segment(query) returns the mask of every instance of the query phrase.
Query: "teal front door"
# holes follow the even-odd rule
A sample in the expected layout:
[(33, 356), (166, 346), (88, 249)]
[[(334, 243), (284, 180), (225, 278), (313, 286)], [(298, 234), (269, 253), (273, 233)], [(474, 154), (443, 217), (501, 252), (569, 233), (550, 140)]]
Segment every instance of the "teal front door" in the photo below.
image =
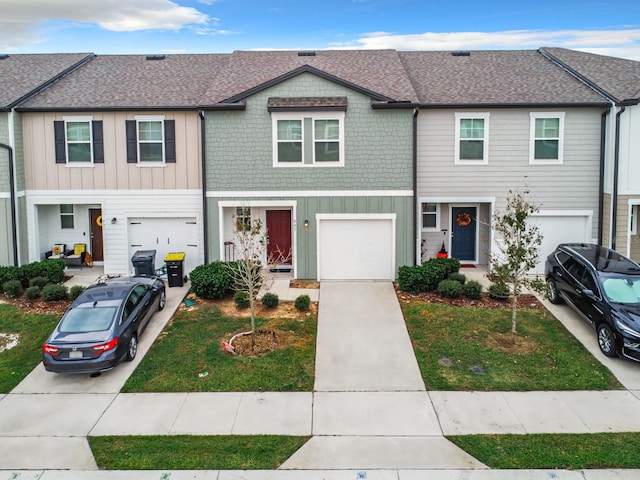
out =
[(477, 207), (452, 207), (452, 225), (451, 256), (462, 261), (476, 261), (476, 229)]

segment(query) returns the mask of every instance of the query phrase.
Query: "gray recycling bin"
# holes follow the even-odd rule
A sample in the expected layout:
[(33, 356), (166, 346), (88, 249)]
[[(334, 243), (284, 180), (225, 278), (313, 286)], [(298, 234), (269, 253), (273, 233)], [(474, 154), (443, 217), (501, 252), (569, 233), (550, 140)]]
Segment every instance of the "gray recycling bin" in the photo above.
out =
[(156, 250), (140, 250), (135, 252), (131, 259), (133, 265), (135, 270), (135, 276), (153, 276), (155, 273), (155, 260)]

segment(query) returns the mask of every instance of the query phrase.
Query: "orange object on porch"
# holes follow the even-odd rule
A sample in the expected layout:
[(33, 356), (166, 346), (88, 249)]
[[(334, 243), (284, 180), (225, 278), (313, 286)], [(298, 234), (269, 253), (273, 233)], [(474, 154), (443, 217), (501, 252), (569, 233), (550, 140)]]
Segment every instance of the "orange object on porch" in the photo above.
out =
[(437, 258), (448, 258), (448, 254), (445, 248), (444, 241), (440, 250), (437, 255)]

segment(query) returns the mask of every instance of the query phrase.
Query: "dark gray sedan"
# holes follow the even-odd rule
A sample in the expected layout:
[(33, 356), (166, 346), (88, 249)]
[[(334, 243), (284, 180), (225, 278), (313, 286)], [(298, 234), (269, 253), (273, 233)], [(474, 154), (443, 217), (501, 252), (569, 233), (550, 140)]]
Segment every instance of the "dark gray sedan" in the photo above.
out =
[(43, 363), (46, 370), (59, 373), (92, 374), (112, 369), (123, 360), (130, 361), (134, 359), (137, 353), (139, 338), (154, 313), (164, 308), (166, 300), (165, 286), (161, 279), (153, 277), (133, 277), (126, 279), (117, 279), (91, 286), (84, 290), (67, 310), (56, 328), (43, 345)]

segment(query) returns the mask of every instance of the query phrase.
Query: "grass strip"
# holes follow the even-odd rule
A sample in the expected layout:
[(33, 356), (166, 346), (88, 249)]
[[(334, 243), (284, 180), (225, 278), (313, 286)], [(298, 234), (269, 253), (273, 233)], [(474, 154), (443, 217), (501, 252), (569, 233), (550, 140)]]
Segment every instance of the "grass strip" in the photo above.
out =
[(312, 391), (314, 382), (315, 370), (315, 347), (317, 320), (311, 317), (300, 319), (256, 319), (257, 328), (277, 329), (295, 338), (287, 347), (256, 357), (233, 356), (221, 348), (221, 341), (228, 341), (232, 335), (250, 328), (249, 319), (225, 317), (216, 306), (205, 305), (194, 309), (180, 309), (172, 321), (160, 335), (123, 388), (122, 392), (198, 392), (221, 391)]
[(570, 332), (546, 310), (522, 309), (518, 311), (518, 333), (515, 337), (510, 333), (511, 323), (511, 310), (507, 308), (483, 308), (450, 306), (441, 304), (412, 301), (401, 303), (405, 318), (425, 384), (428, 390), (478, 391), (549, 391), (622, 389), (621, 385), (606, 367), (594, 358)]
[(89, 437), (89, 443), (99, 468), (105, 470), (218, 470), (222, 469), (237, 470), (271, 470), (277, 468), (307, 441), (308, 437), (268, 435), (192, 436), (185, 435), (177, 436), (119, 436)]
[(19, 343), (13, 348), (0, 352), (0, 393), (7, 393), (17, 386), (37, 365), (42, 359), (42, 344), (53, 330), (59, 321), (60, 315), (30, 314), (26, 313), (11, 305), (0, 305), (0, 332), (7, 334), (19, 334)]
[(447, 438), (459, 447), (489, 467), (496, 469), (609, 469), (640, 468), (640, 432), (625, 433), (566, 434), (490, 435), (452, 436)]

